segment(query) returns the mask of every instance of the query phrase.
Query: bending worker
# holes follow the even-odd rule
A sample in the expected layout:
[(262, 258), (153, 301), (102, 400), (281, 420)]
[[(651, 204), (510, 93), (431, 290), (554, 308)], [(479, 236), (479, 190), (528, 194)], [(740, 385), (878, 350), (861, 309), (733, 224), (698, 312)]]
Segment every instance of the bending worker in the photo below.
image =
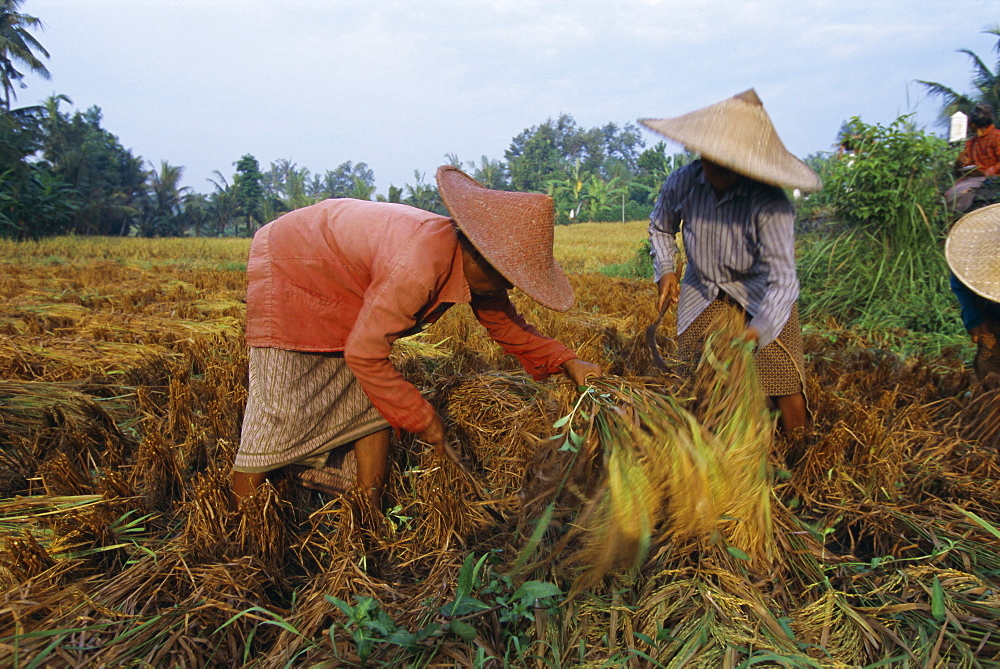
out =
[[(716, 314), (727, 309), (740, 312), (748, 323), (744, 335), (758, 345), (754, 356), (764, 391), (780, 412), (780, 422), (785, 431), (804, 426), (807, 418), (801, 333), (796, 303), (799, 289), (794, 256), (794, 209), (781, 187), (810, 191), (822, 187), (817, 174), (785, 149), (756, 93), (752, 89), (717, 104), (675, 118), (639, 120), (642, 124), (700, 154), (700, 159), (673, 172), (662, 186), (652, 214), (649, 229), (660, 310), (677, 301), (678, 348), (681, 359), (694, 363), (700, 356), (707, 328)], [(688, 266), (680, 283), (676, 273), (678, 250), (675, 236), (681, 232)]]
[(263, 483), (268, 474), (286, 466), (303, 487), (332, 492), (353, 489), (378, 508), (386, 476), (391, 427), (409, 431), (444, 455), (447, 448), (442, 420), (416, 387), (406, 381), (388, 360), (393, 342), (437, 320), (452, 304), (469, 303), (478, 321), (507, 353), (513, 354), (536, 381), (562, 370), (578, 384), (601, 370), (558, 342), (543, 336), (513, 308), (506, 290), (516, 286), (543, 306), (562, 312), (571, 308), (574, 298), (568, 279), (553, 257), (553, 201), (545, 194), (490, 191), (456, 168), (444, 166), (437, 170), (438, 189), (451, 218), (400, 204), (334, 198), (289, 213), (261, 228), (253, 239), (248, 263), (247, 338), (249, 349), (249, 391), (240, 444), (233, 467), (232, 486), (236, 504)]

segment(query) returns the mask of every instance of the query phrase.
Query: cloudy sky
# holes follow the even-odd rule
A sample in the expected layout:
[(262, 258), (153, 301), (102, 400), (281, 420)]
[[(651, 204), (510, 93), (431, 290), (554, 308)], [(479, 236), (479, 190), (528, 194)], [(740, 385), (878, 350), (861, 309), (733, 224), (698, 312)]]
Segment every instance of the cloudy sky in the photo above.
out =
[[(21, 12), (40, 18), (46, 27), (36, 35), (49, 52), (50, 81), (28, 78), (28, 88), (18, 92), (17, 104), (28, 106), (59, 92), (73, 100), (63, 111), (101, 107), (105, 126), (122, 144), (157, 167), (163, 161), (185, 167), (184, 183), (195, 191), (210, 192), (216, 169), (229, 178), (240, 155), (253, 154), (264, 169), (280, 158), (321, 173), (346, 161), (364, 161), (374, 170), (379, 190), (415, 182), (415, 169), (428, 180), (449, 153), (466, 162), (501, 158), (515, 134), (566, 112), (584, 127), (679, 115), (754, 87), (788, 148), (799, 157), (831, 149), (842, 121), (856, 115), (866, 122), (887, 124), (901, 114), (915, 112), (918, 123), (937, 133), (938, 101), (927, 97), (915, 79), (938, 81), (965, 92), (970, 87), (970, 59), (956, 50), (968, 47), (994, 66), (996, 38), (981, 32), (1000, 25), (1000, 0), (25, 0)], [(659, 140), (643, 129), (648, 146)]]

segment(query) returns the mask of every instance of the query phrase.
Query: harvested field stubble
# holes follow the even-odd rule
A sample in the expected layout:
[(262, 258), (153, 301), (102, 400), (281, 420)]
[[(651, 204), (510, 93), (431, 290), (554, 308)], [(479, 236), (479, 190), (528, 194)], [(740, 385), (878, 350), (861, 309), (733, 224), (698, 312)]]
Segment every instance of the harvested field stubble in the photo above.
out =
[[(471, 464), (471, 478), (407, 436), (395, 444), (385, 524), (375, 532), (342, 504), (279, 482), (263, 489), (241, 517), (226, 511), (226, 488), (245, 401), (242, 272), (221, 270), (223, 252), (193, 266), (151, 251), (155, 268), (95, 250), (96, 259), (74, 259), (69, 246), (58, 261), (7, 262), (0, 273), (0, 585), (0, 664), (71, 666), (361, 666), (521, 666), (736, 666), (741, 663), (795, 666), (988, 666), (1000, 662), (1000, 521), (998, 440), (1000, 390), (978, 386), (957, 359), (900, 359), (863, 340), (811, 324), (806, 344), (812, 422), (799, 443), (770, 435), (770, 418), (747, 389), (753, 379), (738, 351), (718, 354), (692, 386), (655, 373), (641, 332), (654, 318), (652, 285), (593, 275), (571, 276), (579, 303), (569, 314), (555, 314), (514, 296), (527, 319), (613, 372), (582, 393), (566, 380), (531, 381), (485, 337), (466, 308), (455, 308), (423, 335), (399, 343), (393, 360), (445, 416), (450, 434)], [(672, 322), (659, 331), (659, 346), (670, 362)]]

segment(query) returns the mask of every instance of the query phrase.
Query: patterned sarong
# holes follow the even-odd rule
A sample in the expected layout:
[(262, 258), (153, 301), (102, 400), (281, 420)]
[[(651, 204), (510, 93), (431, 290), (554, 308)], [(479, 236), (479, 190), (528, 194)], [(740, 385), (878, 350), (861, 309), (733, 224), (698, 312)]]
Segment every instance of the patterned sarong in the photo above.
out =
[(273, 348), (250, 347), (249, 352), (249, 377), (248, 400), (243, 422), (241, 440), (232, 469), (242, 472), (269, 472), (286, 466), (298, 484), (326, 492), (345, 491), (353, 487), (356, 468), (353, 446), (355, 440), (390, 426), (372, 404), (340, 353), (305, 353)]
[[(797, 305), (795, 305), (788, 320), (776, 340), (755, 352), (754, 358), (763, 390), (767, 396), (775, 397), (804, 392), (804, 357)], [(725, 296), (713, 301), (678, 338), (678, 357), (692, 366), (699, 360), (703, 347), (707, 328), (714, 318), (726, 310), (736, 310), (746, 318), (746, 313), (739, 304)]]

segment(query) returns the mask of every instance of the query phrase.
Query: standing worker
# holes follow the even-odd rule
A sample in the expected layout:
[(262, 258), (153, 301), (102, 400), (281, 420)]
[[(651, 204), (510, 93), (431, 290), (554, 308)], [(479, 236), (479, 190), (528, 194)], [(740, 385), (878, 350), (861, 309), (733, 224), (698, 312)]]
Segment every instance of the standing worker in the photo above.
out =
[(950, 285), (959, 302), (963, 324), (977, 348), (973, 364), (976, 375), (981, 380), (992, 374), (1000, 380), (1000, 278), (1000, 204), (994, 204), (968, 213), (951, 227), (945, 245), (945, 255), (950, 271)]
[(578, 384), (601, 370), (555, 340), (543, 336), (514, 309), (506, 291), (515, 285), (541, 305), (564, 313), (575, 301), (569, 281), (553, 257), (554, 204), (548, 195), (488, 190), (457, 168), (442, 166), (437, 172), (437, 186), (451, 218), (401, 204), (335, 198), (288, 213), (258, 230), (252, 243), (248, 262), (247, 343), (249, 347), (249, 393), (240, 442), (233, 467), (232, 484), (235, 505), (263, 483), (269, 473), (287, 467), (304, 487), (332, 492), (352, 489), (360, 494), (359, 500), (379, 508), (387, 469), (391, 427), (409, 431), (444, 455), (448, 449), (442, 420), (416, 387), (406, 381), (388, 360), (393, 342), (437, 320), (452, 304), (469, 303), (478, 321), (506, 352), (516, 356), (536, 381), (562, 370)]
[[(649, 230), (660, 311), (677, 302), (678, 355), (687, 363), (698, 361), (709, 325), (717, 314), (726, 310), (740, 311), (747, 323), (745, 336), (758, 345), (754, 357), (764, 391), (779, 411), (781, 427), (787, 431), (804, 426), (807, 420), (802, 343), (796, 303), (799, 290), (794, 253), (794, 210), (782, 188), (815, 191), (822, 183), (812, 170), (785, 149), (755, 91), (751, 89), (732, 98), (676, 118), (639, 120), (647, 127), (683, 145), (687, 150), (700, 154), (700, 159), (673, 172), (662, 186), (651, 216)], [(682, 281), (678, 282), (676, 234), (681, 233), (688, 265)]]

